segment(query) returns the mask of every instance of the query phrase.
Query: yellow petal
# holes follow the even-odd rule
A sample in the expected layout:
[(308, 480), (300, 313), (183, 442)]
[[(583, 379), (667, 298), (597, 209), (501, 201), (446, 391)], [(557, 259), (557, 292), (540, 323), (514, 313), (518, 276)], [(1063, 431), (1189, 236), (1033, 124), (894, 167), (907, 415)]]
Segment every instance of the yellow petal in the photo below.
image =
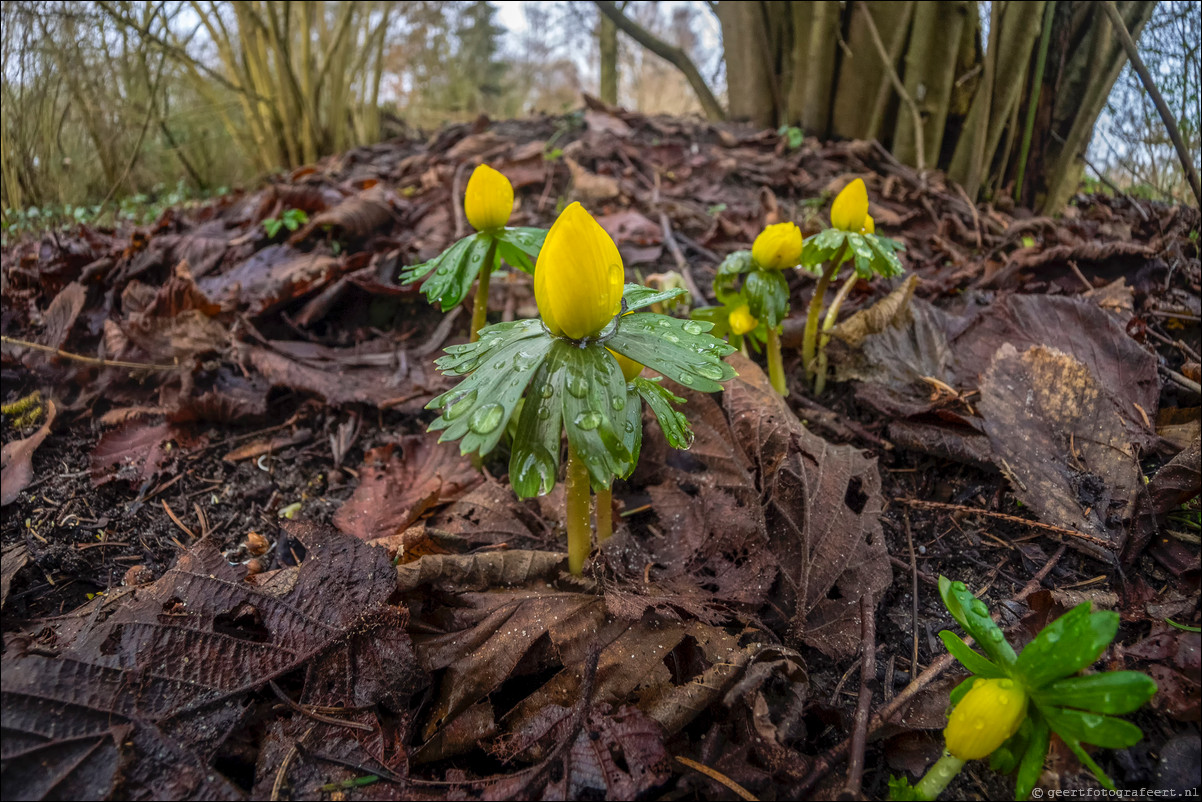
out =
[(553, 334), (581, 339), (597, 334), (620, 311), (624, 279), (624, 270), (619, 252), (611, 237), (577, 201), (566, 208), (550, 229), (537, 259), (534, 284), (536, 301), (543, 321)]
[(514, 194), (512, 185), (504, 175), (484, 163), (474, 169), (467, 185), (464, 206), (464, 211), (469, 222), (475, 229), (481, 231), (503, 227), (507, 223), (513, 208)]
[(978, 679), (953, 710), (944, 733), (947, 750), (961, 760), (981, 759), (989, 755), (1017, 731), (1026, 715), (1027, 697), (1022, 688), (1011, 679)]
[(802, 235), (800, 230), (793, 222), (783, 222), (766, 227), (757, 237), (752, 248), (753, 259), (764, 269), (777, 269), (796, 266), (799, 260), (802, 249)]
[(615, 358), (627, 382), (631, 381), (638, 376), (639, 376), (644, 368), (644, 365), (614, 351), (607, 349), (611, 355)]
[(859, 233), (864, 226), (864, 221), (868, 211), (868, 200), (865, 186), (862, 179), (857, 178), (847, 185), (839, 194), (834, 201), (831, 208), (831, 222), (833, 228)]
[(748, 304), (744, 304), (731, 311), (728, 319), (731, 332), (736, 335), (742, 335), (755, 329), (758, 325), (758, 320), (751, 315)]
[(875, 234), (875, 226), (873, 217), (870, 215), (866, 215), (864, 221), (862, 229), (862, 233)]

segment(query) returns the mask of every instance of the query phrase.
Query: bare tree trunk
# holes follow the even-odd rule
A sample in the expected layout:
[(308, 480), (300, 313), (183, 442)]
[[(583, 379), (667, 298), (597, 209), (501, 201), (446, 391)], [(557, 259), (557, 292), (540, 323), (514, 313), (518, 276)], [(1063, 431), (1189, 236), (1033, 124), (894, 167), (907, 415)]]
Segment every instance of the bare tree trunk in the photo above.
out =
[(602, 13), (599, 20), (598, 39), (600, 62), (600, 97), (603, 102), (613, 105), (618, 104), (618, 30), (613, 21)]
[[(955, 69), (960, 48), (961, 35), (969, 14), (976, 11), (972, 4), (961, 0), (949, 2), (924, 2), (917, 5), (904, 62), (905, 89), (917, 104), (923, 121), (924, 164), (937, 164), (946, 125), (952, 88), (957, 75)], [(916, 139), (911, 115), (899, 114), (893, 136), (893, 152), (899, 160), (909, 164), (918, 164), (915, 148)]]

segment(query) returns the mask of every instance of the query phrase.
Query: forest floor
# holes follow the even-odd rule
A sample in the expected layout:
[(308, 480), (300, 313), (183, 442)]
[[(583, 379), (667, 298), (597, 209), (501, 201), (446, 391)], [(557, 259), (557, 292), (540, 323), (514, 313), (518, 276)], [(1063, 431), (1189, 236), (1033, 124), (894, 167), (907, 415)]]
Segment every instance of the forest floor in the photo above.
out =
[[(938, 173), (916, 174), (870, 142), (791, 143), (776, 133), (592, 107), (569, 116), (449, 126), (434, 135), (358, 148), (252, 190), (168, 211), (150, 227), (78, 228), (11, 243), (2, 251), (3, 415), (3, 774), (6, 798), (734, 798), (731, 781), (758, 799), (886, 797), (891, 775), (919, 776), (940, 753), (948, 692), (965, 674), (947, 661), (938, 631), (958, 628), (938, 598), (938, 576), (966, 581), (1020, 648), (1046, 623), (1082, 600), (1121, 613), (1121, 630), (1098, 667), (1148, 671), (1161, 689), (1132, 719), (1145, 733), (1136, 747), (1094, 754), (1121, 789), (1196, 789), (1200, 754), (1199, 535), (1199, 211), (1121, 197), (1081, 196), (1056, 220), (1000, 203), (973, 205)], [(835, 381), (819, 399), (803, 384), (796, 346), (814, 279), (798, 272), (784, 337), (791, 395), (782, 402), (753, 360), (731, 357), (741, 375), (712, 397), (677, 387), (698, 437), (688, 453), (670, 450), (650, 417), (639, 469), (615, 488), (619, 531), (574, 579), (564, 569), (561, 491), (523, 503), (508, 489), (504, 447), (476, 466), (426, 432), (428, 401), (451, 385), (431, 365), (444, 346), (465, 341), (469, 313), (441, 314), (395, 276), (468, 232), (460, 204), (470, 167), (483, 159), (509, 176), (519, 199), (511, 225), (548, 226), (567, 200), (581, 200), (620, 244), (629, 281), (656, 282), (676, 270), (702, 306), (721, 257), (749, 245), (767, 218), (796, 220), (807, 236), (823, 228), (831, 197), (853, 176), (866, 179), (877, 231), (904, 243), (905, 278), (855, 285), (841, 326), (831, 344)], [(516, 271), (492, 281), (492, 320), (536, 316), (529, 277)], [(1007, 798), (1014, 784), (978, 760), (961, 772), (948, 797)], [(1046, 790), (1099, 787), (1056, 738), (1039, 784)], [(309, 222), (270, 238), (262, 222), (302, 208)]]

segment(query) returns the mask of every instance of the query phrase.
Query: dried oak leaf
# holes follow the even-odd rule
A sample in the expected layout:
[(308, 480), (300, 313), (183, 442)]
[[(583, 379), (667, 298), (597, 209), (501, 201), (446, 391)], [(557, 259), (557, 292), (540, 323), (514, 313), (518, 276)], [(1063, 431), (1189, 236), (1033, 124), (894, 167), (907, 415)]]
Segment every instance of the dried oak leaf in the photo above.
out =
[[(225, 741), (249, 713), (253, 693), (268, 682), (307, 666), (302, 702), (356, 708), (408, 699), (424, 681), (404, 632), (405, 614), (387, 602), (396, 589), (396, 574), (384, 552), (328, 530), (289, 523), (290, 534), (306, 546), (306, 559), (298, 566), (246, 581), (244, 567), (230, 564), (207, 539), (181, 556), (177, 565), (152, 584), (98, 598), (38, 634), (36, 651), (25, 637), (10, 642), (0, 662), (0, 685), (5, 713), (3, 722), (5, 795), (17, 798), (58, 798), (68, 789), (70, 798), (241, 798), (244, 793), (213, 764)], [(266, 767), (274, 776), (279, 763)]]
[(359, 484), (351, 498), (340, 507), (334, 517), (334, 523), (341, 531), (366, 541), (401, 533), (431, 508), (455, 500), (481, 481), (481, 476), (453, 444), (439, 444), (433, 437), (414, 435), (401, 439), (401, 454), (396, 453), (395, 443), (370, 450), (365, 456)]
[(860, 644), (860, 598), (866, 594), (879, 600), (893, 577), (880, 521), (883, 502), (876, 463), (851, 446), (833, 446), (805, 428), (771, 386), (765, 374), (755, 363), (737, 354), (728, 359), (740, 375), (726, 384), (722, 399), (735, 439), (749, 452), (763, 504), (767, 536), (781, 578), (773, 602), (790, 613), (789, 635), (833, 657), (846, 658), (853, 654)]
[(1021, 353), (1008, 342), (997, 351), (981, 383), (981, 397), (978, 407), (997, 462), (1010, 480), (1016, 495), (1046, 523), (1082, 532), (1084, 537), (1071, 539), (1072, 545), (1106, 562), (1113, 563), (1126, 538), (1126, 523), (1141, 485), (1139, 465), (1131, 439), (1123, 421), (1124, 408), (1107, 393), (1091, 368), (1070, 355), (1046, 346), (1034, 346)]
[(46, 421), (31, 437), (5, 443), (0, 451), (0, 506), (5, 506), (15, 501), (33, 478), (32, 456), (49, 434), (56, 415), (56, 408), (53, 401), (47, 401)]

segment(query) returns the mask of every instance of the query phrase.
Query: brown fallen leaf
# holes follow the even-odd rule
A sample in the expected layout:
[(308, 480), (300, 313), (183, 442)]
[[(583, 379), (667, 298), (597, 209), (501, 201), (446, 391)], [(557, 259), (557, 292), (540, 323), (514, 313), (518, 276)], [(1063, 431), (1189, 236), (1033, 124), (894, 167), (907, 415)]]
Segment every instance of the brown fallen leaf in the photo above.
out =
[(172, 456), (165, 445), (182, 435), (182, 430), (169, 422), (155, 424), (139, 419), (133, 419), (120, 426), (105, 433), (93, 449), (90, 459), (91, 478), (94, 486), (99, 486), (118, 479), (124, 479), (136, 486), (152, 478)]
[(15, 501), (33, 478), (32, 455), (50, 433), (50, 429), (56, 415), (56, 408), (53, 400), (47, 400), (46, 419), (42, 426), (30, 437), (4, 444), (0, 452), (0, 506), (5, 506)]
[(63, 348), (74, 324), (84, 306), (87, 296), (87, 289), (78, 282), (72, 282), (56, 295), (45, 312), (45, 331), (42, 338), (43, 344), (56, 349)]
[(1084, 537), (1071, 539), (1071, 545), (1107, 563), (1113, 563), (1126, 538), (1125, 518), (1130, 518), (1141, 475), (1133, 444), (1123, 423), (1122, 413), (1084, 363), (1054, 348), (1034, 346), (1021, 353), (1008, 342), (998, 350), (982, 381), (979, 407), (996, 461), (1010, 480), (1014, 494), (1045, 523), (1082, 532)]
[(365, 453), (359, 484), (354, 493), (336, 512), (333, 523), (342, 531), (365, 541), (400, 534), (431, 508), (457, 499), (483, 479), (480, 474), (453, 444), (438, 444), (433, 437), (414, 435), (403, 438), (400, 444), (400, 454), (396, 453), (396, 444), (387, 444)]
[(29, 553), (24, 543), (15, 543), (4, 547), (0, 557), (0, 609), (6, 604), (10, 593), (12, 582), (16, 575), (29, 561)]
[(336, 229), (346, 236), (355, 237), (364, 237), (374, 232), (392, 219), (394, 215), (389, 195), (382, 186), (376, 185), (341, 201), (336, 205), (312, 217), (309, 222), (289, 238), (289, 243), (294, 245), (304, 241), (316, 231), (327, 227)]

